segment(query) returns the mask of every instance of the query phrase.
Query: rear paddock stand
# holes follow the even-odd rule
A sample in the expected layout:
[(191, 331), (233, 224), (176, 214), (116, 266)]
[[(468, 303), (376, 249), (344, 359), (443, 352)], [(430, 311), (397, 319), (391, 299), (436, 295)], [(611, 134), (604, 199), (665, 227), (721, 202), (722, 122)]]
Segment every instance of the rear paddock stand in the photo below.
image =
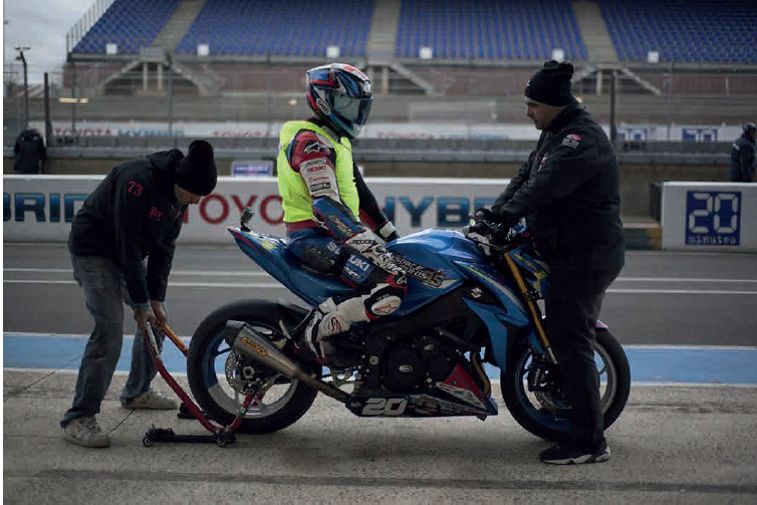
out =
[[(152, 359), (160, 375), (177, 395), (180, 399), (187, 412), (212, 434), (206, 435), (187, 435), (177, 434), (171, 429), (158, 428), (153, 425), (145, 434), (142, 440), (143, 446), (152, 447), (156, 443), (214, 443), (219, 447), (225, 447), (236, 442), (235, 434), (254, 399), (256, 395), (249, 395), (245, 396), (242, 407), (230, 425), (226, 426), (218, 425), (212, 422), (176, 381), (167, 370), (160, 355), (161, 349), (152, 329), (149, 325), (145, 336)], [(169, 326), (164, 325), (161, 329), (185, 356), (187, 355), (186, 347)]]

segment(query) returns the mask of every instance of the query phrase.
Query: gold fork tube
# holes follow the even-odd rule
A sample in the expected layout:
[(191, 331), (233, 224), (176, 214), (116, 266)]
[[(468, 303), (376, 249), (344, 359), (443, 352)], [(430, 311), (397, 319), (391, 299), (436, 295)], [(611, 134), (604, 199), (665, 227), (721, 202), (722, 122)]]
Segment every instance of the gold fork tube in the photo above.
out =
[(528, 289), (518, 267), (508, 254), (504, 253), (505, 260), (518, 287), (529, 310), (533, 324), (535, 326), (537, 335), (540, 341), (552, 363), (557, 364), (557, 361), (554, 355), (548, 338), (542, 323), (540, 312), (535, 302), (528, 297)]

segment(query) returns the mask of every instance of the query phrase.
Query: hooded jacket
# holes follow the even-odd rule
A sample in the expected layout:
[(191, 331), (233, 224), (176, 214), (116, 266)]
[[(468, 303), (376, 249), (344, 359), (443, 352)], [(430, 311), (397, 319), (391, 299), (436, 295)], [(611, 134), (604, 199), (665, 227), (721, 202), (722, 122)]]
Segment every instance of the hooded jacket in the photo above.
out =
[[(184, 156), (178, 149), (151, 154), (144, 159), (132, 161), (116, 166), (89, 196), (73, 219), (68, 245), (71, 254), (78, 256), (96, 256), (112, 259), (123, 273), (131, 301), (136, 304), (144, 304), (151, 300), (164, 301), (168, 277), (172, 264), (176, 240), (180, 232), (185, 206), (179, 206), (174, 193), (174, 167)], [(148, 258), (146, 269), (144, 260)]]
[(585, 271), (619, 271), (624, 263), (624, 234), (621, 220), (618, 167), (613, 147), (602, 129), (587, 112), (573, 104), (557, 114), (548, 129), (543, 131), (535, 149), (491, 209), (500, 219), (511, 225), (524, 216), (535, 238), (537, 249), (552, 268)]

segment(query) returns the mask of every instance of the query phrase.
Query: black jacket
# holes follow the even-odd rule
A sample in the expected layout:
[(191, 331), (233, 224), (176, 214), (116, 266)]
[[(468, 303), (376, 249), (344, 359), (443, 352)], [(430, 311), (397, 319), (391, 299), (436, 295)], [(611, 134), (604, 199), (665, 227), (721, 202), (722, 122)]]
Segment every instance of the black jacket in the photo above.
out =
[[(150, 300), (164, 300), (175, 247), (175, 241), (180, 232), (184, 207), (179, 207), (174, 192), (174, 165), (184, 157), (178, 149), (151, 154), (144, 159), (132, 161), (116, 166), (89, 196), (73, 220), (68, 245), (71, 253), (78, 256), (98, 256), (112, 259), (123, 272), (131, 300), (137, 304), (146, 303)], [(146, 272), (143, 261), (148, 256)]]
[(41, 173), (41, 162), (46, 161), (46, 148), (41, 134), (35, 129), (26, 129), (20, 133), (14, 144), (14, 171), (23, 174), (36, 174)]
[(755, 173), (755, 142), (742, 135), (734, 142), (731, 152), (731, 162), (729, 176), (730, 182), (753, 182)]
[(564, 110), (553, 120), (548, 130), (543, 131), (536, 148), (503, 193), (498, 197), (492, 209), (499, 218), (510, 225), (523, 216), (534, 235), (537, 249), (552, 267), (583, 271), (619, 271), (624, 263), (624, 234), (620, 214), (620, 199), (617, 161), (613, 147), (602, 129), (586, 111), (573, 104)]

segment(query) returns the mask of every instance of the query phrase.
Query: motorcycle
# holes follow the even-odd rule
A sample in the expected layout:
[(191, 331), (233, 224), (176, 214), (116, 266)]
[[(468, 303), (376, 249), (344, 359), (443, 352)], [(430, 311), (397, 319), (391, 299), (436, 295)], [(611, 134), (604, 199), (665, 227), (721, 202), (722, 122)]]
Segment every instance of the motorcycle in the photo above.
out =
[[(474, 416), (482, 420), (499, 412), (485, 366), (499, 369), (501, 392), (509, 412), (520, 425), (534, 435), (554, 442), (564, 438), (569, 428), (570, 407), (564, 393), (560, 368), (545, 333), (539, 303), (549, 286), (549, 268), (536, 256), (523, 226), (497, 245), (471, 240), (458, 231), (427, 229), (387, 243), (408, 275), (408, 291), (399, 310), (369, 324), (354, 324), (349, 331), (328, 342), (332, 352), (320, 360), (302, 351), (296, 337), (311, 309), (280, 301), (244, 299), (220, 307), (205, 318), (192, 337), (187, 360), (188, 381), (196, 401), (213, 419), (226, 424), (242, 412), (240, 431), (251, 433), (273, 432), (291, 426), (308, 411), (320, 391), (344, 404), (353, 414), (363, 417), (415, 417)], [(313, 309), (328, 298), (351, 297), (352, 290), (337, 279), (311, 271), (287, 250), (288, 240), (255, 232), (246, 226), (252, 214), (246, 210), (240, 226), (227, 228), (238, 246), (251, 259)], [(631, 388), (628, 358), (606, 324), (596, 322), (595, 360), (599, 377), (601, 406), (606, 429), (617, 419), (625, 405)], [(491, 224), (489, 236), (499, 231)]]

